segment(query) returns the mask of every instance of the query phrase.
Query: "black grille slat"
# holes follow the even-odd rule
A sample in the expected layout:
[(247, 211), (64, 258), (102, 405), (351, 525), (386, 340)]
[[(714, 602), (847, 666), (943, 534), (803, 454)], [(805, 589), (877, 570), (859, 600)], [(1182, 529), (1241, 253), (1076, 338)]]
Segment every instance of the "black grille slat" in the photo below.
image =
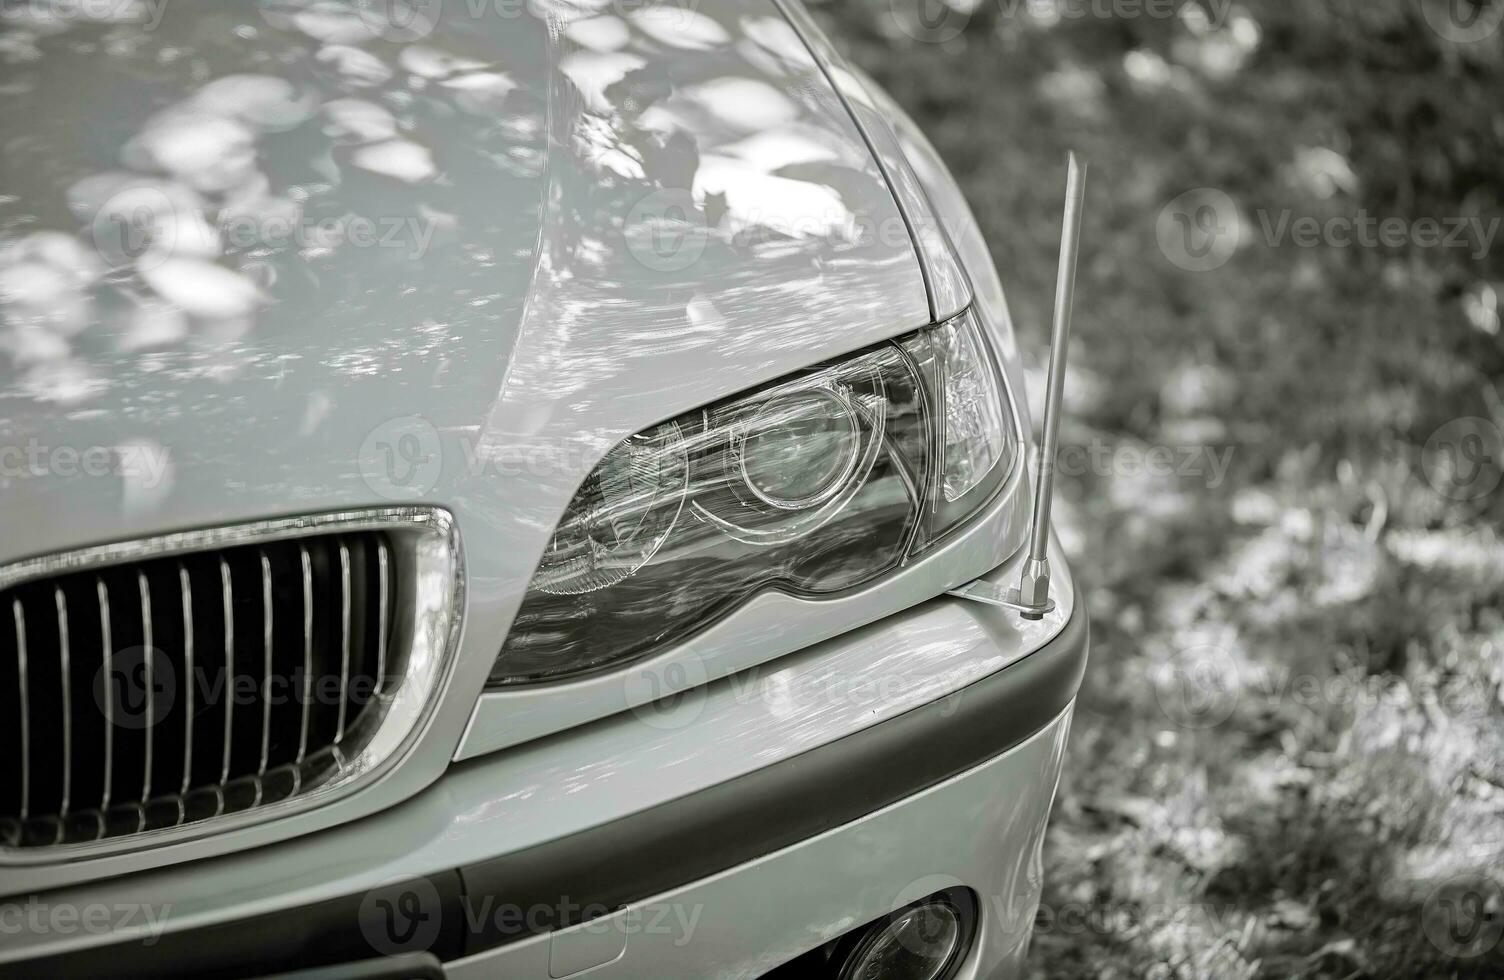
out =
[(29, 776), (29, 762), (22, 756), (29, 748), (21, 695), (19, 655), (10, 604), (2, 604), (0, 608), (0, 744), (8, 748), (0, 752), (0, 843), (12, 844), (19, 833), (19, 822), (16, 817), (22, 809), (23, 783)]
[(271, 803), (308, 791), (339, 772), (376, 726), (382, 704), (371, 695), (405, 666), (390, 650), (397, 573), (390, 543), (380, 532), (352, 532), (225, 548), (62, 574), (0, 590), (0, 741), (12, 748), (0, 756), (0, 846), (33, 847), (86, 842), (187, 823)]
[(34, 585), (17, 589), (13, 599), (19, 601), (20, 632), (23, 637), (28, 711), (29, 808), (30, 820), (27, 838), (36, 843), (48, 843), (55, 836), (63, 800), (63, 775), (66, 764), (60, 753), (63, 738), (62, 679), (57, 622), (50, 587)]

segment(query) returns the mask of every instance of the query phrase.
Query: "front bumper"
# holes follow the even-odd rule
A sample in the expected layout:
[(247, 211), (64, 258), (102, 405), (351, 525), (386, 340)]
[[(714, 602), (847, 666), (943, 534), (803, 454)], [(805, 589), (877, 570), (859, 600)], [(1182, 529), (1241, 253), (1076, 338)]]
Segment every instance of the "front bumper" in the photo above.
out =
[[(1005, 976), (1023, 955), (1039, 887), (1038, 854), (1088, 644), (1084, 609), (1074, 595), (1048, 622), (1030, 625), (974, 604), (942, 598), (780, 661), (760, 678), (716, 682), (679, 714), (630, 713), (572, 734), (463, 764), (420, 797), (368, 820), (255, 852), (34, 896), (0, 900), (0, 913), (28, 902), (76, 913), (18, 935), (0, 914), (0, 974), (251, 975), (431, 948), (452, 975), (655, 977), (755, 976), (912, 899), (959, 884), (979, 897), (979, 931), (961, 977)], [(137, 906), (158, 914), (99, 933), (82, 928), (77, 910)], [(832, 681), (862, 672), (879, 682), (869, 703)], [(613, 752), (620, 763), (603, 769), (581, 763)]]

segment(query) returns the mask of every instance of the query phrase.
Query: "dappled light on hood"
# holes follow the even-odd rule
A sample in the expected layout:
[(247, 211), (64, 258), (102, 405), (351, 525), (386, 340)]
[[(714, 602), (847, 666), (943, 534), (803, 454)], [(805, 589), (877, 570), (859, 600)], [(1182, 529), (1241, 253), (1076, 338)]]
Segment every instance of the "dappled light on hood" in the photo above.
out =
[[(208, 527), (254, 507), (287, 513), (417, 499), (443, 500), (481, 527), (542, 546), (560, 500), (614, 442), (664, 417), (923, 325), (930, 314), (915, 251), (883, 176), (826, 76), (774, 7), (721, 2), (618, 11), (603, 3), (545, 2), (518, 9), (448, 3), (400, 24), (353, 0), (268, 0), (254, 4), (162, 5), (159, 24), (69, 22), (57, 31), (0, 21), (7, 94), (0, 108), (6, 179), (0, 186), (0, 431), (7, 441), (42, 437), (84, 446), (147, 446), (166, 463), (147, 484), (117, 475), (87, 483), (46, 476), (0, 481), (21, 531), (9, 546), (35, 551), (43, 514), (62, 500), (81, 514), (69, 534), (101, 537), (166, 519)], [(525, 585), (534, 552), (527, 543), (476, 562), (474, 588), (495, 592)], [(545, 472), (492, 465), (520, 450), (556, 459)], [(417, 472), (425, 478), (408, 496), (389, 490)]]

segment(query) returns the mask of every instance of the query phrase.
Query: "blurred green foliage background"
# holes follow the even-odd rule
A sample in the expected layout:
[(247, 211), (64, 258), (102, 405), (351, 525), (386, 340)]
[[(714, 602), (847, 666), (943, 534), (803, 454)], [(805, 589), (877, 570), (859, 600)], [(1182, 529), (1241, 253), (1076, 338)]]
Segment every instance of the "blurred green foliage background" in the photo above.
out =
[[(1045, 853), (1045, 892), (1030, 960), (1037, 977), (1504, 977), (1504, 710), (1503, 491), (1496, 445), (1472, 441), (1433, 452), (1460, 417), (1504, 427), (1499, 291), (1504, 289), (1504, 243), (1485, 234), (1504, 212), (1504, 30), (1462, 42), (1434, 26), (1467, 0), (1261, 0), (1176, 0), (1174, 16), (1153, 16), (1129, 0), (986, 0), (966, 10), (915, 0), (845, 0), (811, 4), (840, 49), (888, 89), (922, 126), (960, 179), (995, 255), (1040, 395), (1068, 148), (1091, 162), (1063, 445), (1077, 454), (1061, 488), (1058, 519), (1078, 573), (1089, 583), (1094, 649)], [(1234, 201), (1239, 233), (1220, 267), (1194, 272), (1162, 245), (1168, 204), (1207, 187)], [(1474, 223), (1457, 244), (1299, 244), (1278, 233), (1281, 219), (1361, 216)], [(1177, 462), (1169, 476), (1141, 464), (1153, 447), (1167, 447)], [(1224, 478), (1186, 461), (1231, 453)], [(1460, 492), (1452, 463), (1483, 468)]]

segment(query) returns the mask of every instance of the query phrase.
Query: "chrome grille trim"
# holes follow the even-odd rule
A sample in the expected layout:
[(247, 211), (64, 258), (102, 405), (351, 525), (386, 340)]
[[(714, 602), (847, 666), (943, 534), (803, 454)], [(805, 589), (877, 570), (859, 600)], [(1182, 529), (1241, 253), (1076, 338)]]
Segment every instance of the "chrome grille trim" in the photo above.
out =
[[(191, 586), (186, 567), (180, 562), (178, 566), (180, 594), (183, 618), (185, 673), (190, 678), (195, 675), (194, 638)], [(179, 794), (185, 796), (191, 784), (194, 732), (194, 685), (190, 683), (185, 686), (186, 706), (184, 732), (184, 756)]]
[(70, 652), (66, 599), (61, 588), (54, 588), (54, 600), (57, 616), (61, 668), (60, 697), (62, 708), (63, 739), (62, 792), (58, 818), (61, 824), (69, 815), (71, 794), (72, 748), (72, 722)]
[(264, 777), (268, 766), (271, 729), (271, 711), (273, 678), (274, 618), (272, 599), (273, 592), (270, 562), (264, 551), (258, 554), (261, 574), (263, 622), (263, 659), (264, 667), (262, 693), (262, 719), (260, 752), (256, 783), (257, 799), (259, 803), (261, 789), (260, 777)]
[[(151, 782), (154, 762), (153, 753), (155, 737), (155, 700), (150, 694), (156, 690), (154, 673), (155, 669), (155, 658), (149, 654), (155, 648), (151, 614), (150, 587), (144, 573), (138, 572), (137, 577), (143, 635), (143, 666), (146, 696), (143, 701), (145, 712), (145, 725), (144, 729), (145, 745), (143, 783), (140, 805), (144, 807), (151, 797)], [(144, 808), (141, 816), (144, 823)]]
[[(313, 644), (313, 581), (311, 559), (306, 545), (300, 545), (299, 550), (303, 600), (303, 636), (304, 644), (303, 663), (304, 669), (303, 698), (301, 706), (298, 750), (296, 761), (300, 763), (306, 758), (310, 719), (313, 666), (312, 660)], [(385, 602), (387, 598), (383, 594), (380, 601)]]
[[(227, 563), (222, 557), (219, 561), (222, 593), (222, 612), (224, 627), (225, 677), (233, 676), (234, 671), (234, 621), (231, 574)], [(222, 801), (224, 788), (228, 781), (231, 758), (234, 698), (226, 697), (225, 702), (222, 765), (219, 786)]]
[[(107, 586), (102, 578), (96, 577), (96, 594), (99, 608), (102, 652), (102, 669), (106, 678), (113, 675), (113, 640), (111, 631), (109, 594)], [(105, 720), (103, 781), (101, 795), (101, 809), (107, 811), (112, 801), (113, 737), (114, 731), (113, 698), (102, 698)]]
[(340, 744), (344, 736), (346, 728), (346, 712), (350, 659), (349, 641), (351, 620), (351, 586), (350, 555), (346, 545), (342, 540), (339, 549), (341, 597), (341, 653), (340, 694), (336, 732), (333, 742), (336, 746)]
[[(451, 514), (432, 507), (392, 507), (285, 519), (169, 535), (15, 562), (0, 568), (0, 597), (17, 588), (12, 613), (29, 676), (31, 747), (27, 754), (33, 830), (14, 843), (15, 783), (0, 782), (0, 801), (11, 794), (0, 819), (0, 865), (44, 865), (86, 860), (231, 832), (336, 802), (377, 782), (411, 756), (444, 694), (458, 644), (465, 588), (461, 543)], [(106, 736), (114, 732), (113, 769), (105, 774), (91, 758), (86, 793), (65, 841), (51, 847), (34, 832), (38, 822), (57, 812), (57, 769), (48, 774), (46, 810), (36, 804), (36, 637), (45, 636), (49, 701), (58, 660), (50, 625), (32, 623), (38, 588), (53, 593), (50, 580), (98, 569), (101, 574), (59, 582), (69, 607), (77, 703), (90, 668), (136, 671), (132, 689), (155, 667), (148, 655), (139, 669), (120, 657), (148, 631), (170, 651), (160, 668), (185, 669), (189, 635), (194, 665), (219, 663), (214, 636), (223, 625), (226, 662), (241, 673), (251, 717), (244, 719), (227, 696), (223, 718), (209, 696), (192, 703), (209, 727), (175, 723), (185, 700), (167, 698), (161, 710), (146, 698), (144, 716), (160, 725), (141, 733), (141, 699), (122, 717), (118, 704)], [(282, 684), (274, 704), (268, 701), (267, 650), (280, 683), (311, 655), (330, 688), (338, 672), (340, 693), (362, 699), (341, 712), (341, 746), (333, 745), (334, 705), (314, 713), (306, 743), (302, 735), (302, 707), (284, 699), (298, 697), (298, 683)], [(115, 801), (109, 833), (84, 821), (96, 804), (120, 795), (123, 758), (152, 740), (153, 767), (142, 766), (142, 800)], [(314, 624), (300, 624), (291, 609), (311, 593), (303, 588), (302, 554), (312, 557)], [(88, 735), (81, 743), (74, 724), (74, 749), (94, 756), (100, 715), (85, 718)], [(80, 588), (100, 599), (98, 633), (91, 612), (80, 618)], [(142, 603), (118, 603), (120, 586), (135, 577)], [(217, 565), (221, 602), (206, 602)], [(287, 771), (296, 752), (316, 768)], [(233, 736), (222, 746), (212, 745), (221, 727)], [(184, 771), (191, 783), (187, 801), (179, 791)], [(7, 675), (5, 644), (0, 643), (0, 675)], [(58, 727), (55, 715), (44, 727), (50, 741)], [(205, 553), (238, 548), (243, 558)], [(382, 692), (379, 706), (367, 698), (374, 686)], [(134, 750), (122, 745), (123, 733), (135, 738)], [(304, 817), (288, 822), (289, 829), (308, 825)], [(136, 723), (112, 732), (125, 716)], [(387, 641), (377, 658), (372, 641)], [(90, 650), (79, 660), (81, 638)], [(246, 808), (252, 792), (260, 805)]]
[(385, 669), (386, 665), (385, 654), (387, 647), (389, 620), (388, 598), (389, 594), (389, 551), (384, 541), (378, 545), (378, 558), (379, 592), (380, 598), (378, 614), (378, 657), (375, 681), (375, 692), (378, 696), (382, 691), (385, 679)]
[(21, 767), (20, 809), (21, 819), (25, 820), (29, 815), (30, 787), (31, 780), (30, 765), (30, 728), (28, 660), (25, 615), (20, 602), (17, 598), (12, 604), (12, 611), (17, 649), (19, 703), (20, 707), (21, 750), (20, 755)]

